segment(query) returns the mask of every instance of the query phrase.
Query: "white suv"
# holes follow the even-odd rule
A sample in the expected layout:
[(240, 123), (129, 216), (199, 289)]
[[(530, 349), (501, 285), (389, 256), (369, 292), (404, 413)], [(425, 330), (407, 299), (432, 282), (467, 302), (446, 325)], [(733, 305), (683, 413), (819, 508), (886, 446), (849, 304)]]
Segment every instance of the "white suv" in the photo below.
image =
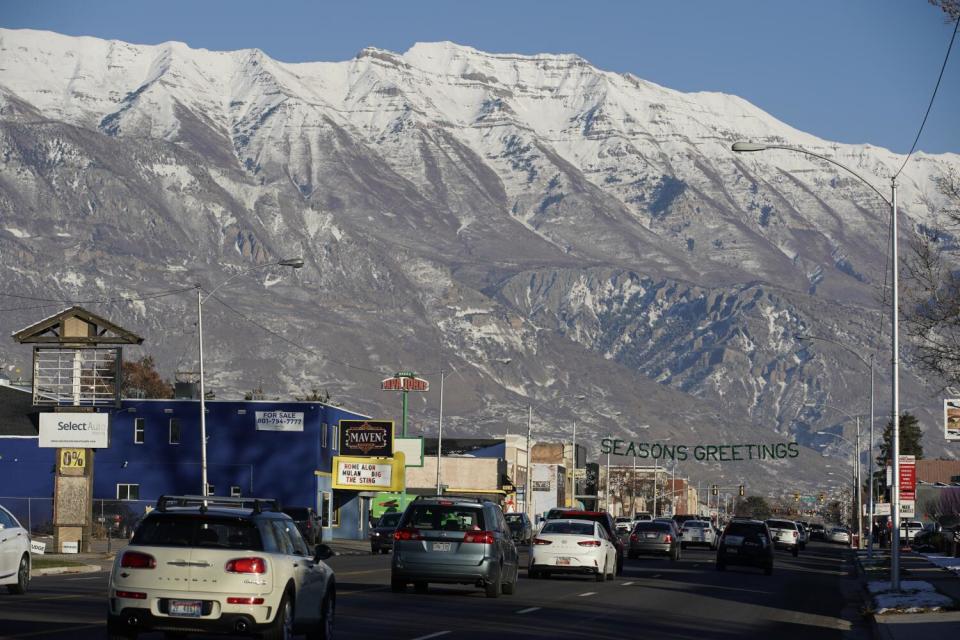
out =
[(140, 632), (260, 634), (269, 639), (287, 639), (296, 633), (306, 633), (311, 640), (331, 637), (335, 604), (334, 572), (322, 561), (331, 555), (329, 548), (320, 544), (312, 557), (294, 522), (272, 500), (191, 496), (163, 496), (156, 507), (138, 525), (129, 545), (116, 558), (109, 581), (108, 628), (110, 638), (133, 638)]
[(31, 567), (30, 542), (28, 533), (11, 513), (0, 505), (0, 585), (6, 585), (9, 593), (22, 594), (26, 592), (29, 584)]
[(794, 557), (798, 557), (800, 548), (800, 535), (799, 530), (795, 522), (787, 520), (773, 519), (768, 519), (766, 523), (776, 548), (789, 550)]

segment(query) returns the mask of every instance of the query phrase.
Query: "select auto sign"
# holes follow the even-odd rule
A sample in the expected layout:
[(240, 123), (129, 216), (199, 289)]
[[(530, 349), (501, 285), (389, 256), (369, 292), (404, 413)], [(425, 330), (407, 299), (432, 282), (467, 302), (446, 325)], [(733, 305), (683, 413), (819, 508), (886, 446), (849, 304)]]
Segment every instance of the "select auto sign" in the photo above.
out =
[(39, 418), (39, 446), (50, 448), (109, 448), (109, 415), (104, 413), (40, 413)]

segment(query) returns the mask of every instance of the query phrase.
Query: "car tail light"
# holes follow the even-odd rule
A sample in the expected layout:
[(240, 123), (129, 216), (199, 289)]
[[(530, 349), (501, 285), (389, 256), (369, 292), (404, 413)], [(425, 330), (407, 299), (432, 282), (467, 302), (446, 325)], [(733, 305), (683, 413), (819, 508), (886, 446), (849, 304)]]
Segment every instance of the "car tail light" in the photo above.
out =
[(664, 539), (664, 542), (667, 543), (672, 543), (672, 541), (673, 539), (671, 534), (667, 534)]
[(254, 574), (261, 574), (266, 573), (266, 563), (263, 558), (255, 557), (248, 557), (244, 558), (237, 558), (229, 560), (225, 566), (225, 570), (231, 573)]
[(423, 540), (423, 536), (418, 529), (409, 527), (398, 529), (394, 532), (394, 539), (399, 541), (418, 540)]
[(591, 547), (599, 547), (601, 543), (597, 540), (587, 540), (578, 542), (578, 546)]
[(264, 598), (258, 597), (228, 597), (227, 600), (228, 604), (253, 605), (260, 605), (264, 603)]
[(115, 596), (119, 598), (126, 598), (131, 599), (146, 600), (147, 594), (143, 592), (119, 591), (115, 591)]
[(126, 551), (121, 558), (121, 568), (152, 569), (156, 568), (156, 561), (154, 557), (145, 553), (133, 551)]
[(312, 525), (310, 521), (308, 520), (306, 523), (306, 524), (305, 528), (308, 529), (308, 530), (312, 528)]
[(796, 538), (798, 537), (798, 532), (796, 531), (793, 532), (793, 537)]
[(633, 542), (637, 541), (638, 539), (638, 535), (635, 533), (634, 533), (630, 535), (630, 541)]
[(552, 541), (544, 539), (538, 538), (534, 538), (533, 540), (533, 544), (536, 545), (548, 545), (552, 544)]
[(493, 531), (467, 531), (462, 542), (466, 543), (495, 544), (495, 536)]

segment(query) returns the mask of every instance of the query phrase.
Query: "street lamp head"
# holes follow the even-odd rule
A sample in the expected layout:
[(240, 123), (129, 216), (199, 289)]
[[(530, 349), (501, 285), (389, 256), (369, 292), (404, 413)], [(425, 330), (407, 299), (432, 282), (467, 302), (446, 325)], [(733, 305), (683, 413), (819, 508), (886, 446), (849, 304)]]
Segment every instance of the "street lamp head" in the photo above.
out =
[(291, 258), (280, 260), (277, 264), (280, 266), (285, 266), (290, 267), (296, 269), (301, 269), (304, 265), (304, 261), (300, 256), (295, 258)]
[(735, 142), (731, 148), (733, 152), (751, 152), (764, 151), (768, 149), (766, 145), (748, 142)]

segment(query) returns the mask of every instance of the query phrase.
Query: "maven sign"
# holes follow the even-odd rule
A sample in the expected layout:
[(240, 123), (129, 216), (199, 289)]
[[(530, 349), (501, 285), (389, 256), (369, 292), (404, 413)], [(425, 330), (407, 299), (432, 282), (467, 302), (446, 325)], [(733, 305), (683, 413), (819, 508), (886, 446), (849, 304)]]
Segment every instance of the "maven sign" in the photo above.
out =
[(334, 472), (332, 487), (336, 489), (359, 490), (400, 491), (403, 487), (403, 461), (402, 456), (395, 458), (375, 458), (335, 456), (333, 460)]
[(394, 450), (393, 442), (394, 426), (392, 421), (364, 420), (339, 420), (339, 454), (354, 456), (389, 457), (393, 454)]
[(50, 448), (109, 448), (109, 415), (105, 413), (39, 413), (39, 446)]

